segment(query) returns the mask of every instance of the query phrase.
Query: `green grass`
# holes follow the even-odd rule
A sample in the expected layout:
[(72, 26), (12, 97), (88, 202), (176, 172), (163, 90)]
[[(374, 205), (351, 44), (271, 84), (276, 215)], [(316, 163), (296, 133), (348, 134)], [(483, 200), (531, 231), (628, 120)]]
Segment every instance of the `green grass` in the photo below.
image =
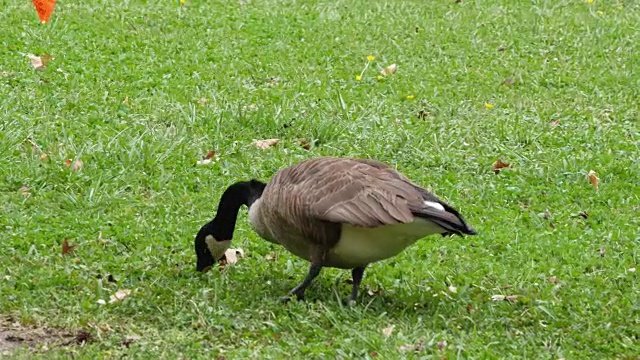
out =
[[(640, 3), (632, 0), (533, 0), (394, 1), (372, 0), (260, 0), (164, 2), (129, 0), (76, 2), (59, 0), (49, 25), (40, 25), (30, 1), (2, 1), (0, 21), (0, 313), (25, 325), (90, 331), (95, 338), (83, 346), (14, 350), (11, 357), (144, 358), (246, 358), (452, 358), (635, 359), (639, 353), (640, 303), (636, 268), (640, 258), (640, 59)], [(308, 302), (280, 305), (276, 300), (303, 278), (308, 264), (256, 237), (242, 210), (233, 245), (245, 249), (246, 257), (223, 273), (196, 274), (193, 239), (200, 226), (213, 216), (222, 190), (233, 182), (254, 177), (265, 180), (285, 165), (319, 155), (372, 157), (389, 163), (458, 208), (481, 234), (471, 238), (426, 238), (395, 258), (370, 266), (362, 285), (384, 289), (379, 296), (363, 294), (356, 308), (343, 308), (340, 301), (349, 295), (348, 272), (327, 268), (307, 292)], [(26, 53), (53, 55), (45, 71), (33, 71)], [(136, 289), (123, 303), (98, 305), (119, 289)], [(252, 139), (282, 138), (276, 147), (263, 151), (252, 146)], [(397, 62), (398, 72), (382, 81), (376, 80), (379, 68)], [(220, 159), (207, 167), (195, 165), (208, 150), (215, 150)], [(514, 168), (495, 175), (490, 164), (501, 157)], [(85, 165), (76, 173), (63, 166), (66, 158), (81, 158)], [(585, 177), (589, 170), (597, 171), (601, 185), (596, 191)], [(496, 294), (520, 296), (515, 303), (491, 301)], [(376, 57), (360, 82), (356, 80), (369, 54)], [(60, 255), (64, 238), (77, 247), (72, 254)], [(127, 348), (120, 342), (132, 334), (141, 337)], [(400, 352), (401, 345), (421, 344), (416, 352)], [(314, 145), (307, 151), (296, 141), (305, 138)], [(395, 324), (393, 334), (386, 339), (381, 330)], [(277, 260), (266, 260), (271, 251), (279, 253)], [(515, 79), (513, 85), (500, 85), (507, 78)], [(18, 189), (29, 186), (28, 198)], [(539, 216), (548, 208), (551, 219)]]

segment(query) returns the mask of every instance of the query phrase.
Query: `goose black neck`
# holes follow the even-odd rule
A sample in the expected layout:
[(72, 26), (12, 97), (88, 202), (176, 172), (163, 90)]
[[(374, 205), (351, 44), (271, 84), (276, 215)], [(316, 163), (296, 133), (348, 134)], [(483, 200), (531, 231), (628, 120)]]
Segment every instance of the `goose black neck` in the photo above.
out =
[(255, 180), (243, 182), (238, 182), (228, 187), (221, 197), (216, 215), (210, 224), (212, 232), (215, 234), (215, 238), (220, 241), (233, 239), (232, 238), (239, 210), (242, 205), (249, 207), (261, 196), (266, 184)]

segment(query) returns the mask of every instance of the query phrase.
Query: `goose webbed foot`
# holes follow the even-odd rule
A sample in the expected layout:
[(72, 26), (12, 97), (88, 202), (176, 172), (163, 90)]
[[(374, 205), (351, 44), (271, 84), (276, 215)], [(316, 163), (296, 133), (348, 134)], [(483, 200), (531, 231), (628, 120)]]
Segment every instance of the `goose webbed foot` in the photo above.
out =
[(304, 300), (304, 294), (306, 289), (317, 276), (319, 275), (322, 268), (322, 265), (312, 263), (307, 274), (302, 283), (301, 283), (293, 289), (285, 296), (280, 298), (280, 301), (284, 303), (288, 302), (293, 295), (300, 301)]
[(357, 302), (357, 297), (359, 289), (363, 276), (366, 266), (352, 268), (352, 275), (353, 285), (352, 292), (347, 301), (347, 306), (354, 306)]

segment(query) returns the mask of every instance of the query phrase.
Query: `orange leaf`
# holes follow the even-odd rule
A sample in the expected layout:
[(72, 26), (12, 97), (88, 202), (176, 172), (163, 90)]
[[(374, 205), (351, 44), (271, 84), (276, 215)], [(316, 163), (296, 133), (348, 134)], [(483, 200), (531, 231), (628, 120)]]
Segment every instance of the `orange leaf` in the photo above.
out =
[(42, 24), (48, 22), (51, 15), (54, 9), (55, 4), (55, 0), (32, 0), (38, 14), (40, 20)]
[[(72, 159), (69, 159), (65, 160), (65, 165), (68, 169), (70, 167), (73, 172), (77, 172), (83, 165), (83, 164), (82, 160), (78, 159), (77, 159), (74, 163)], [(73, 162), (73, 166), (71, 167), (71, 166)]]
[(590, 182), (594, 187), (594, 188), (598, 189), (599, 183), (599, 179), (596, 172), (592, 170), (590, 170), (587, 176)]
[(205, 156), (203, 160), (198, 160), (197, 163), (199, 165), (206, 165), (212, 163), (216, 154), (215, 151), (211, 150)]
[(75, 245), (71, 245), (69, 244), (67, 239), (64, 239), (62, 245), (62, 255), (65, 255), (70, 253), (73, 252), (76, 246)]
[(502, 161), (502, 159), (499, 159), (493, 163), (492, 166), (494, 173), (497, 174), (499, 173), (501, 169), (506, 168), (511, 168), (511, 165)]

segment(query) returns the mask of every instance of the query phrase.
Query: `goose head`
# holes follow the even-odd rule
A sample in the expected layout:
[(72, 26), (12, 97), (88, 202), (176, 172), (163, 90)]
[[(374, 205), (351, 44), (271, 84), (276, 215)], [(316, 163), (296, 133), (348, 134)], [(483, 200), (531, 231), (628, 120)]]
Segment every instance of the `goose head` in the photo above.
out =
[(230, 247), (238, 212), (242, 205), (249, 207), (260, 198), (267, 184), (257, 180), (251, 180), (234, 183), (225, 190), (220, 200), (217, 212), (214, 218), (202, 226), (195, 237), (194, 245), (197, 259), (196, 270), (200, 272), (207, 272), (218, 261), (222, 258), (226, 250)]

